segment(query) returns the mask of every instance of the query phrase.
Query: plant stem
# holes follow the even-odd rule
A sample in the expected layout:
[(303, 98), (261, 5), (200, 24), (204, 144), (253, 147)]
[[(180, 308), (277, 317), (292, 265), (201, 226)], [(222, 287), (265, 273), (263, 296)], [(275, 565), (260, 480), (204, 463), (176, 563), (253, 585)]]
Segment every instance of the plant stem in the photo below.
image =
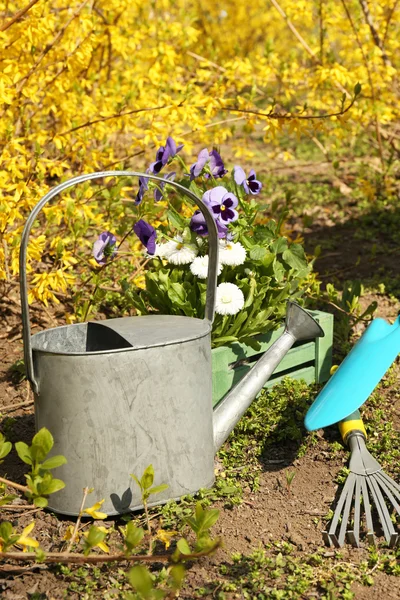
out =
[(148, 512), (147, 499), (143, 498), (143, 504), (146, 517), (146, 522), (148, 531), (149, 539), (149, 546), (148, 555), (152, 555), (152, 549), (153, 541), (151, 528), (149, 514)]
[(83, 491), (83, 496), (81, 505), (76, 523), (70, 540), (67, 549), (65, 550), (65, 554), (69, 554), (76, 537), (81, 519), (86, 499), (89, 492), (89, 488), (85, 487)]
[(25, 493), (30, 492), (29, 488), (21, 485), (9, 480), (2, 477), (0, 477), (0, 483), (3, 483), (11, 487), (13, 487)]
[[(172, 558), (172, 554), (148, 555), (137, 555), (127, 556), (122, 553), (111, 555), (106, 555), (90, 554), (86, 556), (78, 553), (54, 552), (48, 552), (42, 562), (49, 564), (56, 563), (65, 564), (69, 563), (74, 564), (86, 564), (113, 562), (141, 562), (154, 563), (159, 562), (177, 564)], [(19, 562), (33, 562), (37, 560), (37, 555), (33, 552), (0, 552), (0, 559), (9, 560), (13, 560)], [(182, 556), (185, 561), (197, 559), (209, 555), (221, 546), (221, 542), (217, 540), (216, 544), (210, 549), (195, 553)]]

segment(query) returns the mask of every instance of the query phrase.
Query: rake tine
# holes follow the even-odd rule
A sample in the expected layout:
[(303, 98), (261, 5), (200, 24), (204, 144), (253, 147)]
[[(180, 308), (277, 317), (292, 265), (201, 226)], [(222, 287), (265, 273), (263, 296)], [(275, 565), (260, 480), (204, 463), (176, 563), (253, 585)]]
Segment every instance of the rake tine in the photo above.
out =
[(380, 486), (385, 492), (391, 503), (398, 514), (400, 515), (400, 506), (391, 492), (393, 492), (396, 494), (394, 490), (390, 488), (389, 483), (383, 478), (379, 477), (380, 473), (377, 473), (375, 477), (378, 479), (378, 482)]
[(356, 476), (351, 472), (347, 480), (351, 482), (351, 488), (348, 492), (344, 509), (342, 519), (338, 540), (340, 547), (343, 546), (345, 539), (347, 527), (349, 519), (350, 512), (353, 496), (354, 489), (356, 481)]
[(360, 543), (359, 537), (360, 525), (361, 499), (361, 486), (359, 476), (356, 479), (355, 493), (354, 510), (354, 525), (353, 530), (348, 530), (348, 538), (353, 547), (359, 547)]
[(338, 540), (335, 533), (342, 511), (343, 507), (345, 504), (347, 496), (351, 486), (351, 481), (349, 476), (346, 481), (335, 510), (331, 524), (327, 535), (335, 547), (340, 547)]
[(366, 481), (364, 476), (361, 480), (362, 493), (364, 509), (366, 519), (367, 527), (367, 538), (370, 545), (375, 545), (374, 531), (372, 518), (370, 505), (370, 501)]
[(369, 545), (375, 545), (375, 538), (373, 514), (376, 510), (380, 525), (380, 529), (383, 533), (386, 541), (391, 548), (400, 545), (400, 533), (397, 529), (398, 522), (395, 518), (395, 512), (400, 516), (400, 485), (386, 474), (379, 463), (369, 452), (366, 446), (367, 434), (359, 412), (357, 410), (339, 423), (339, 429), (343, 440), (350, 450), (349, 474), (337, 503), (336, 509), (328, 531), (324, 533), (324, 540), (330, 545), (342, 547), (345, 541), (347, 528), (347, 539), (355, 548), (360, 546), (360, 537), (361, 526), (366, 532), (366, 538)]
[(381, 479), (384, 480), (386, 484), (391, 490), (398, 500), (400, 501), (400, 487), (397, 483), (383, 471), (381, 471), (375, 474)]
[(388, 544), (393, 545), (393, 536), (394, 538), (394, 543), (397, 539), (397, 536), (390, 518), (390, 515), (381, 491), (376, 481), (375, 480), (374, 476), (370, 476), (367, 478), (367, 482), (371, 491), (377, 510), (378, 511), (379, 519), (383, 528), (385, 538)]

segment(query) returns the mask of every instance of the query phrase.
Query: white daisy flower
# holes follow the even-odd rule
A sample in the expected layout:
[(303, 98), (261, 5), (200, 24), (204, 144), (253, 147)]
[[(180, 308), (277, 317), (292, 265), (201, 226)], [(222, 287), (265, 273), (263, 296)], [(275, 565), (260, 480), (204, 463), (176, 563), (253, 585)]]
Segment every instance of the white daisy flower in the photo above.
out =
[(240, 242), (222, 241), (224, 242), (220, 242), (219, 258), (222, 265), (238, 266), (244, 263), (246, 256), (246, 251)]
[[(193, 275), (194, 275), (200, 279), (207, 279), (209, 260), (209, 255), (203, 256), (197, 256), (194, 260), (190, 266), (190, 269)], [(222, 270), (222, 265), (218, 263), (218, 276)]]
[(198, 249), (192, 244), (185, 243), (181, 237), (177, 236), (175, 239), (164, 244), (160, 244), (158, 247), (158, 255), (165, 259), (170, 263), (176, 265), (191, 264), (198, 254)]
[(216, 292), (216, 302), (215, 309), (216, 313), (223, 315), (234, 315), (242, 309), (244, 305), (244, 295), (237, 285), (230, 283), (222, 283), (218, 285)]

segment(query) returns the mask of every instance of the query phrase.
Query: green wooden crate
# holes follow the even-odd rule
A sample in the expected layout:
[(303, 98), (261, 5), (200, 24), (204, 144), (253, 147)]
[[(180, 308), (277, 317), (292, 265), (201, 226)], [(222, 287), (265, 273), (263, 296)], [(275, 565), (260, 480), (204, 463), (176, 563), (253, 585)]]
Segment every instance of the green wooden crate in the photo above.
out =
[[(278, 366), (264, 387), (271, 387), (281, 381), (286, 375), (298, 380), (302, 379), (308, 383), (317, 382), (321, 383), (328, 380), (332, 363), (333, 319), (333, 315), (319, 311), (308, 311), (316, 319), (324, 331), (325, 336), (314, 341), (307, 341), (296, 343), (290, 350)], [(283, 331), (285, 327), (257, 337), (261, 344), (261, 348), (258, 352), (245, 344), (233, 343), (229, 346), (223, 346), (212, 350), (213, 407), (217, 404), (230, 389), (236, 384), (258, 359), (260, 355), (267, 350)]]

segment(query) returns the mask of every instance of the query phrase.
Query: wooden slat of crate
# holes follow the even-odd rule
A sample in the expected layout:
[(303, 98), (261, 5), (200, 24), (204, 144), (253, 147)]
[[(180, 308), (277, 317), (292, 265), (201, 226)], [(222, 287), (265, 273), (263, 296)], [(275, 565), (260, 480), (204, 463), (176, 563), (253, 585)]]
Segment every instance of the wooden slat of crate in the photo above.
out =
[[(296, 379), (303, 379), (308, 383), (326, 381), (329, 377), (332, 358), (333, 315), (319, 311), (309, 311), (319, 323), (325, 332), (325, 338), (318, 338), (313, 342), (306, 341), (298, 344), (290, 350), (278, 366), (265, 387), (271, 387), (288, 375)], [(222, 398), (242, 377), (251, 367), (257, 359), (258, 355), (266, 351), (285, 329), (282, 327), (277, 330), (257, 337), (261, 344), (261, 349), (257, 351), (244, 344), (234, 343), (229, 346), (217, 348), (212, 351), (213, 403), (214, 407)]]

